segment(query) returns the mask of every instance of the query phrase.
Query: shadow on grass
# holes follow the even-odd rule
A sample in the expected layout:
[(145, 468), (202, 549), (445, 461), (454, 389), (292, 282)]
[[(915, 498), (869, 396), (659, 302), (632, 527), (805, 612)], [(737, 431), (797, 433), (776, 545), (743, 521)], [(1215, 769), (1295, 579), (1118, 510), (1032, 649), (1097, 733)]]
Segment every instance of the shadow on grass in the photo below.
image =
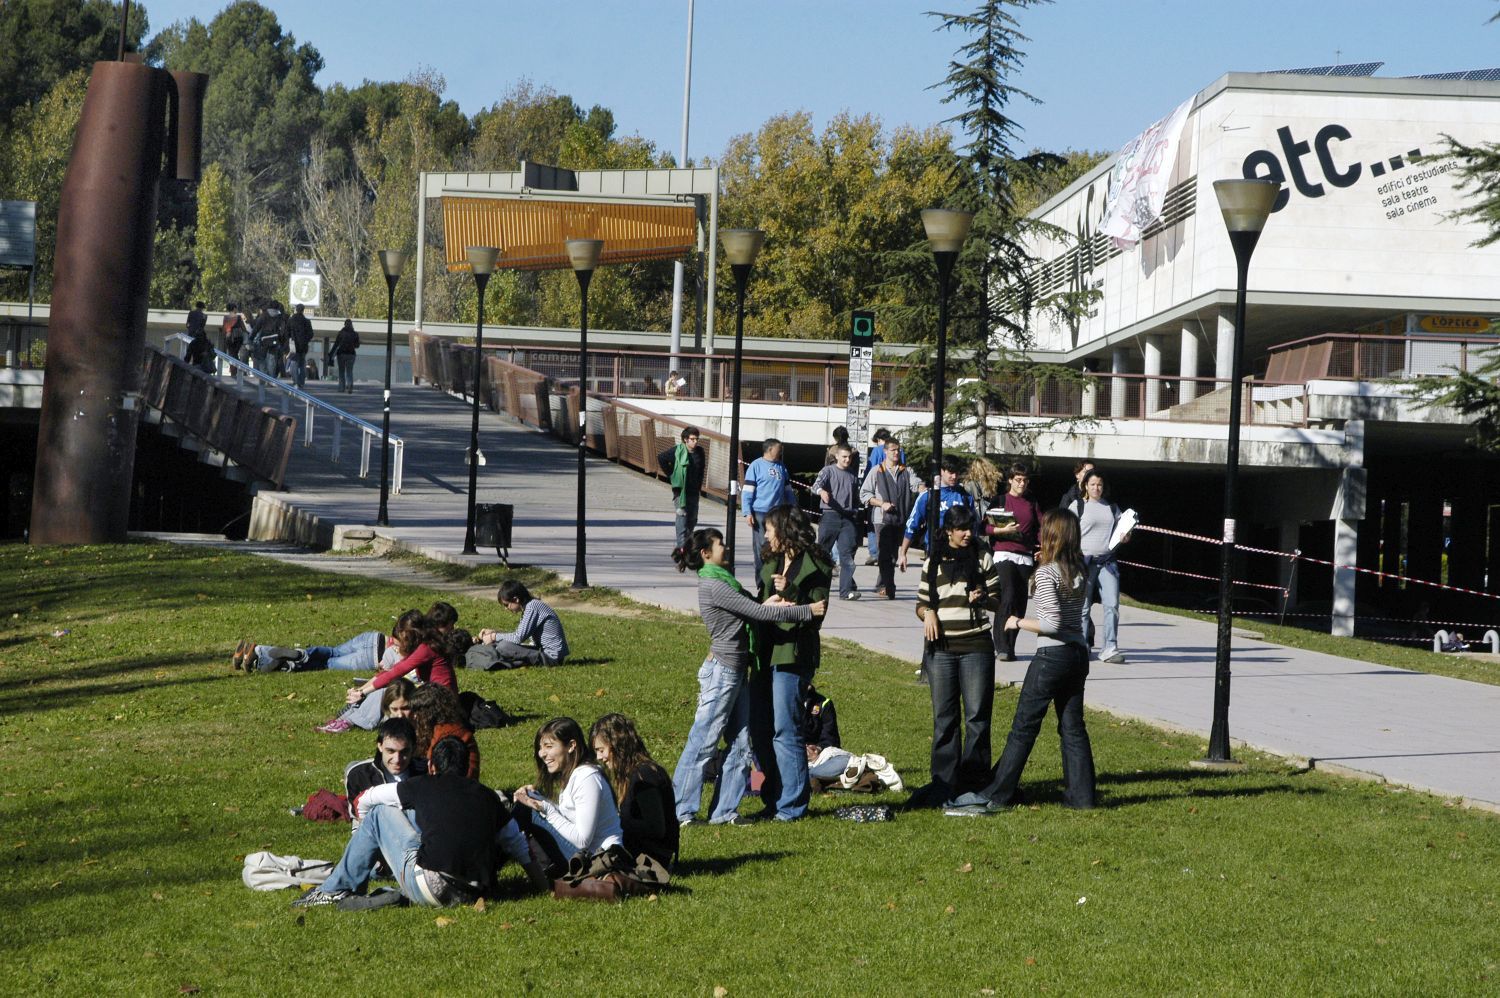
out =
[(790, 857), (793, 853), (786, 851), (768, 851), (762, 852), (744, 853), (732, 856), (709, 859), (680, 859), (673, 868), (674, 877), (713, 876), (720, 876), (731, 873), (745, 865), (754, 862), (765, 863), (778, 861)]
[[(0, 712), (23, 711), (30, 715), (45, 711), (64, 709), (104, 698), (115, 697), (147, 690), (163, 690), (169, 688), (222, 682), (225, 677), (200, 675), (166, 679), (144, 677), (139, 680), (68, 686), (60, 689), (39, 691), (30, 689), (21, 690), (10, 696), (0, 697)], [(144, 664), (138, 661), (122, 664), (107, 671), (125, 672), (153, 668), (151, 664)]]
[[(15, 678), (0, 681), (0, 691), (7, 691), (20, 688), (33, 689), (38, 686), (103, 678), (138, 670), (170, 668), (180, 668), (186, 663), (181, 655), (164, 655), (156, 658), (127, 660), (109, 659), (55, 671), (41, 669), (30, 671)], [(0, 706), (9, 705), (0, 697)]]

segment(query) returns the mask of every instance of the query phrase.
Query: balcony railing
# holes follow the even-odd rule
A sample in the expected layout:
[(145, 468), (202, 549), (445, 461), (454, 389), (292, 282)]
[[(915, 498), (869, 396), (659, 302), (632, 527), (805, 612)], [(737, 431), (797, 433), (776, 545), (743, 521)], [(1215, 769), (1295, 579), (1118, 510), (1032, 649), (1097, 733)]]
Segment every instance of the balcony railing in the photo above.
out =
[(1369, 381), (1409, 378), (1427, 375), (1443, 375), (1474, 370), (1493, 358), (1500, 341), (1495, 336), (1401, 336), (1331, 333), (1273, 346), (1268, 353), (1267, 379), (1284, 382), (1305, 382), (1318, 379)]

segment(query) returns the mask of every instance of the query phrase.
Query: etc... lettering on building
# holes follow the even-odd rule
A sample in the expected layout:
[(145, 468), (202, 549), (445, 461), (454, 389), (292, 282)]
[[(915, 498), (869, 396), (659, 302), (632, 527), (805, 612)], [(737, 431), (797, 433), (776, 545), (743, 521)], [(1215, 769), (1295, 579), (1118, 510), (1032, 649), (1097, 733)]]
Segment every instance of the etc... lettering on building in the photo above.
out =
[(1272, 210), (1278, 212), (1288, 205), (1293, 191), (1304, 197), (1314, 199), (1324, 197), (1328, 187), (1339, 189), (1352, 187), (1367, 176), (1378, 179), (1390, 174), (1392, 178), (1379, 184), (1375, 190), (1388, 221), (1409, 213), (1438, 207), (1438, 196), (1425, 182), (1450, 170), (1454, 165), (1450, 160), (1423, 167), (1421, 149), (1417, 148), (1366, 163), (1345, 155), (1339, 145), (1354, 138), (1349, 129), (1337, 123), (1330, 123), (1319, 129), (1311, 141), (1295, 138), (1290, 126), (1277, 128), (1280, 150), (1260, 149), (1248, 154), (1243, 161), (1243, 176), (1248, 179), (1269, 179), (1283, 185)]

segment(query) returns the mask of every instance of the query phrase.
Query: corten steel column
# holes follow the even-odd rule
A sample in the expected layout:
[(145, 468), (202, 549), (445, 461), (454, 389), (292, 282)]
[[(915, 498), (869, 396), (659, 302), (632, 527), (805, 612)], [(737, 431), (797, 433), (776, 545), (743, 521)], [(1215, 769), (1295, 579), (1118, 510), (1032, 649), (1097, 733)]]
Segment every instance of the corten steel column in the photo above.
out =
[(757, 229), (727, 229), (721, 235), (736, 283), (736, 326), (733, 375), (726, 525), (724, 535), (729, 569), (733, 572), (736, 558), (735, 539), (739, 512), (740, 414), (744, 309), (747, 284), (754, 262), (764, 243), (765, 233)]
[(168, 146), (169, 100), (180, 124), (171, 135), (178, 179), (196, 179), (203, 74), (173, 74), (134, 63), (102, 62), (94, 66), (60, 196), (47, 367), (40, 423), (30, 539), (35, 544), (124, 542), (129, 514), (148, 292), (151, 273), (158, 187)]
[(1192, 764), (1209, 768), (1239, 767), (1230, 755), (1228, 724), (1231, 673), (1230, 662), (1232, 615), (1232, 565), (1236, 544), (1236, 513), (1247, 285), (1249, 262), (1280, 186), (1272, 180), (1217, 180), (1214, 185), (1236, 259), (1237, 273), (1237, 295), (1229, 361), (1230, 405), (1226, 455), (1223, 534), (1222, 539), (1213, 716), (1207, 758)]
[(566, 241), (565, 248), (579, 285), (581, 304), (579, 368), (579, 402), (576, 487), (577, 491), (577, 514), (575, 544), (575, 565), (572, 589), (588, 588), (586, 556), (586, 472), (588, 385), (588, 292), (593, 272), (597, 268), (604, 243), (596, 239), (573, 239)]

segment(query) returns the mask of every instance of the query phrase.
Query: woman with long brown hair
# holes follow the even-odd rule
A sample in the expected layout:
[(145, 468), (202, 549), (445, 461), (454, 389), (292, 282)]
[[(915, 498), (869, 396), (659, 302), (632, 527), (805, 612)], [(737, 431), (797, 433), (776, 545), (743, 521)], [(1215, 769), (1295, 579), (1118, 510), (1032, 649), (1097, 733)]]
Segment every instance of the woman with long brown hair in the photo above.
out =
[(1057, 711), (1065, 782), (1064, 805), (1074, 809), (1094, 808), (1096, 799), (1094, 762), (1083, 714), (1084, 685), (1089, 671), (1089, 655), (1082, 629), (1082, 614), (1086, 592), (1085, 563), (1080, 547), (1078, 518), (1066, 510), (1051, 510), (1041, 518), (1039, 565), (1031, 580), (1033, 618), (1010, 617), (1005, 624), (1008, 630), (1024, 629), (1037, 634), (1037, 650), (1026, 673), (1008, 740), (988, 786), (976, 794), (967, 794), (953, 801), (945, 813), (956, 817), (995, 813), (1016, 802), (1019, 778), (1032, 749), (1050, 703)]
[(613, 713), (598, 718), (589, 732), (596, 760), (604, 769), (614, 792), (625, 846), (632, 856), (647, 855), (666, 868), (670, 868), (678, 852), (680, 827), (676, 818), (675, 798), (670, 777), (651, 757), (633, 722), (623, 714)]

